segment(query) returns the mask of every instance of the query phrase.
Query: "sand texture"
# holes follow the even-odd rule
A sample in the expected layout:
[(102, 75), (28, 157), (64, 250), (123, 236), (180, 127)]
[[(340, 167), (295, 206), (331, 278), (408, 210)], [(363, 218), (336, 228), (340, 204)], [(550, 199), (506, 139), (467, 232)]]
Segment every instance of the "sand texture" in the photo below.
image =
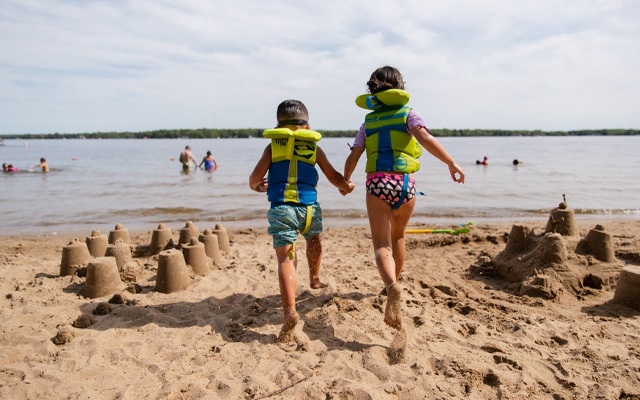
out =
[[(87, 265), (64, 266), (68, 274), (60, 275), (64, 248), (73, 242), (74, 236), (0, 236), (0, 360), (0, 399), (463, 399), (640, 399), (640, 308), (633, 303), (636, 296), (617, 296), (625, 301), (613, 302), (621, 269), (637, 277), (640, 264), (640, 224), (638, 220), (606, 220), (577, 224), (578, 235), (545, 234), (545, 221), (477, 224), (466, 234), (412, 234), (407, 237), (407, 261), (399, 285), (399, 305), (388, 312), (402, 315), (399, 331), (384, 323), (388, 297), (381, 294), (383, 284), (376, 269), (368, 227), (335, 228), (324, 226), (322, 279), (329, 287), (311, 290), (303, 238), (297, 242), (298, 261), (297, 322), (294, 342), (280, 343), (276, 340), (283, 325), (275, 255), (267, 229), (227, 229), (229, 248), (214, 262), (201, 263), (199, 273), (179, 268), (181, 282), (164, 293), (156, 289), (159, 259), (180, 250), (180, 231), (174, 231), (169, 245), (151, 245), (154, 226), (146, 232), (130, 232), (131, 259), (118, 260), (115, 282), (104, 297), (87, 298)], [(79, 262), (92, 265), (90, 275), (95, 283), (111, 278), (114, 262), (101, 269), (103, 259)], [(612, 242), (600, 243), (603, 228)], [(627, 293), (638, 293), (637, 283), (632, 283)], [(600, 229), (585, 239), (598, 223)]]

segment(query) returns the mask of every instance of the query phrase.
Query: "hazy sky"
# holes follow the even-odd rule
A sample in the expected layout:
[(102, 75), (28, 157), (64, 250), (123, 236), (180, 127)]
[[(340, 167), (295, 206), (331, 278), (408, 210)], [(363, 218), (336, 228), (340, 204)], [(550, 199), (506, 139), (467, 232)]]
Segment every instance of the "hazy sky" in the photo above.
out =
[(129, 1), (121, 0), (0, 0), (0, 133), (69, 133), (107, 131), (145, 131), (157, 129), (236, 128), (265, 128), (274, 126), (277, 103), (287, 98), (301, 99), (310, 109), (312, 129), (357, 129), (366, 112), (354, 105), (355, 96), (366, 91), (366, 82), (374, 69), (384, 65), (396, 66), (404, 75), (412, 104), (431, 128), (561, 130), (640, 127), (640, 2), (633, 0), (471, 0), (431, 1), (427, 0), (367, 1), (235, 0), (231, 1), (177, 0)]

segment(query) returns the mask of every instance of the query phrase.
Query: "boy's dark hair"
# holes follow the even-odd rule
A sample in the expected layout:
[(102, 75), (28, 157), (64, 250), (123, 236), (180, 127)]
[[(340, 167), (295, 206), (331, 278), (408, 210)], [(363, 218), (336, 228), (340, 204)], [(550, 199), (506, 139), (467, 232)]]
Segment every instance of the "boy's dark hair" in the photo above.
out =
[(301, 101), (290, 99), (280, 103), (277, 109), (277, 116), (278, 126), (293, 125), (307, 125), (309, 117), (307, 108)]
[(404, 90), (404, 82), (402, 74), (395, 68), (390, 66), (385, 66), (375, 70), (372, 74), (367, 84), (369, 92), (373, 94), (390, 89), (399, 89)]

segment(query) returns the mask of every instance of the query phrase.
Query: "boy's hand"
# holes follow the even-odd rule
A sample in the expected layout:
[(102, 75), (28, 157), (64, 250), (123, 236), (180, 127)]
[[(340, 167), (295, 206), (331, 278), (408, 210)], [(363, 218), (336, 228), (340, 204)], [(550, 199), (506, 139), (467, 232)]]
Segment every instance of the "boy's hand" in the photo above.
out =
[(260, 192), (266, 192), (268, 188), (268, 180), (267, 178), (263, 178), (261, 182), (259, 183), (255, 189), (255, 191)]
[(348, 190), (345, 190), (339, 189), (340, 195), (341, 193), (344, 197), (345, 196), (350, 193), (355, 189), (355, 185), (353, 182), (349, 181), (348, 184)]

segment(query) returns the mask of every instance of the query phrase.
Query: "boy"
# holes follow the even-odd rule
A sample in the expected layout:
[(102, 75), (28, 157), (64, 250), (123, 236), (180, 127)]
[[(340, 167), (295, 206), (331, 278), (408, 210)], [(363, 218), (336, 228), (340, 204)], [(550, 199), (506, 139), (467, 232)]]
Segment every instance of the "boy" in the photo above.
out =
[[(315, 165), (317, 164), (328, 179), (344, 196), (354, 190), (354, 184), (345, 180), (342, 174), (335, 170), (322, 150), (317, 144), (321, 137), (320, 133), (310, 130), (308, 111), (303, 103), (297, 100), (285, 100), (277, 108), (277, 128), (264, 131), (264, 137), (272, 139), (271, 144), (267, 146), (251, 174), (249, 180), (250, 189), (259, 192), (266, 192), (271, 205), (267, 215), (269, 222), (268, 232), (272, 235), (278, 263), (278, 277), (284, 316), (283, 325), (277, 340), (282, 343), (294, 341), (294, 330), (299, 319), (295, 304), (297, 259), (295, 249), (295, 243), (299, 233), (306, 239), (311, 288), (316, 289), (326, 287), (320, 280), (319, 274), (321, 266), (322, 252), (320, 237), (322, 230), (322, 211), (317, 201), (317, 190), (318, 175)], [(268, 178), (264, 178), (268, 171)]]
[(49, 167), (47, 163), (45, 158), (40, 158), (40, 163), (33, 166), (33, 168), (41, 168), (42, 172), (49, 172)]

